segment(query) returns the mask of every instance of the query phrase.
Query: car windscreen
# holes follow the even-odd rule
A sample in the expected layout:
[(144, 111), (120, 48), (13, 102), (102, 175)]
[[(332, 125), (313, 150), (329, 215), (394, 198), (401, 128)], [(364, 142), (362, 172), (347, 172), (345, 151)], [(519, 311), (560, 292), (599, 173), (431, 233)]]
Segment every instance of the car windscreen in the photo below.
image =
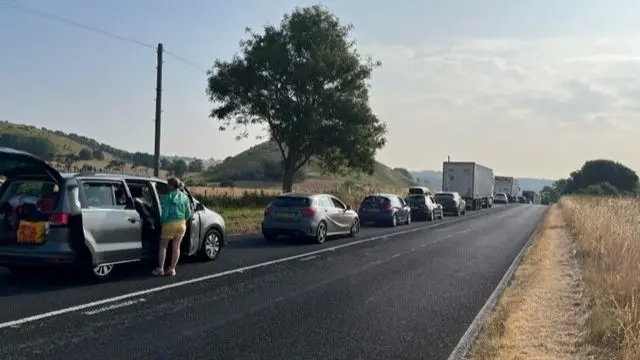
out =
[(364, 207), (376, 207), (386, 203), (390, 203), (390, 199), (386, 197), (380, 196), (368, 196), (362, 201), (361, 206)]
[(284, 196), (280, 197), (276, 197), (272, 202), (271, 205), (277, 207), (309, 207), (311, 204), (311, 199), (307, 197), (301, 197)]

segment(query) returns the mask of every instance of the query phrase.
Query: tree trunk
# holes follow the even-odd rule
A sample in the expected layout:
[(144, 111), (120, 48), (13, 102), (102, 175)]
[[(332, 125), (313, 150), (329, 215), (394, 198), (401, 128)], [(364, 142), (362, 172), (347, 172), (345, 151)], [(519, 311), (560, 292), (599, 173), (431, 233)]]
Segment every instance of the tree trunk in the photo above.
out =
[(292, 192), (293, 183), (294, 171), (288, 170), (285, 169), (283, 173), (282, 184), (282, 189), (283, 193)]

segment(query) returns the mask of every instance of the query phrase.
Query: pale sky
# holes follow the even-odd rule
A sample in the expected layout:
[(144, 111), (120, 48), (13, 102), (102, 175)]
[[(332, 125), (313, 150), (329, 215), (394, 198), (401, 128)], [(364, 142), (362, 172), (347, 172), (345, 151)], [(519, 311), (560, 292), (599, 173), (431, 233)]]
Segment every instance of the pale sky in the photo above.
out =
[[(392, 167), (439, 170), (448, 154), (453, 160), (476, 161), (503, 175), (555, 178), (564, 177), (590, 159), (609, 158), (639, 170), (640, 100), (640, 3), (636, 0), (448, 0), (444, 1), (406, 0), (385, 1), (339, 0), (323, 2), (345, 22), (353, 23), (361, 52), (383, 62), (372, 78), (372, 109), (389, 126), (388, 144), (378, 155), (378, 160)], [(162, 41), (168, 50), (190, 61), (194, 66), (167, 56), (165, 63), (162, 153), (220, 159), (241, 152), (256, 140), (235, 141), (233, 132), (218, 132), (216, 122), (208, 117), (210, 106), (204, 94), (205, 72), (216, 58), (229, 59), (236, 51), (246, 25), (256, 28), (279, 21), (283, 13), (312, 2), (285, 0), (0, 0), (0, 119), (78, 133), (126, 150), (153, 152), (153, 134), (155, 57), (154, 50), (9, 9), (6, 2), (26, 5), (153, 45)]]

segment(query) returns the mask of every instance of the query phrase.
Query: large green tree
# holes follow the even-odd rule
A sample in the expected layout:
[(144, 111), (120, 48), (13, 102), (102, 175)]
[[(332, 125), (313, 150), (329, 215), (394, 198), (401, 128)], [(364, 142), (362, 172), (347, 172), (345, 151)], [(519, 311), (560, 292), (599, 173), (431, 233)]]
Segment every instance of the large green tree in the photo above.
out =
[(318, 157), (327, 171), (336, 172), (349, 169), (373, 173), (376, 151), (385, 145), (386, 126), (374, 115), (369, 105), (369, 93), (367, 81), (379, 63), (361, 56), (357, 51), (355, 42), (348, 37), (353, 26), (341, 24), (336, 16), (322, 6), (296, 8), (284, 17), (278, 26), (267, 25), (261, 34), (247, 28), (248, 38), (240, 42), (240, 54), (227, 61), (216, 60), (208, 75), (207, 94), (214, 107), (209, 116), (220, 121), (220, 129), (241, 129), (240, 137), (248, 136), (247, 128), (253, 125), (264, 127), (268, 132), (271, 140), (277, 144), (282, 157), (282, 171), (283, 191), (288, 192), (292, 190), (294, 174), (313, 157)]
[(571, 173), (569, 178), (558, 182), (562, 186), (557, 186), (560, 193), (576, 193), (581, 192), (591, 187), (590, 192), (593, 193), (593, 186), (604, 186), (603, 193), (607, 194), (611, 192), (612, 187), (623, 193), (628, 193), (635, 192), (638, 188), (639, 179), (637, 174), (632, 170), (621, 163), (609, 160), (592, 160), (585, 162), (580, 169)]

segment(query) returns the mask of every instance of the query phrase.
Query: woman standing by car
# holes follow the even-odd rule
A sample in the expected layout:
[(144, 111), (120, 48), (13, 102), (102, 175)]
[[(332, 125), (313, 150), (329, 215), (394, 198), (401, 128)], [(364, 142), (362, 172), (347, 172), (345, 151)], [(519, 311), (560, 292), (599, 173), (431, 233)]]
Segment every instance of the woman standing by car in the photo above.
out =
[[(175, 269), (179, 260), (180, 252), (180, 244), (186, 232), (187, 226), (187, 221), (192, 217), (192, 211), (190, 206), (190, 202), (186, 194), (180, 190), (183, 186), (182, 182), (178, 179), (172, 176), (168, 181), (169, 192), (163, 195), (161, 201), (161, 213), (160, 220), (162, 225), (161, 234), (161, 243), (159, 248), (158, 267), (154, 270), (153, 274), (157, 276), (167, 275), (172, 276), (176, 275)], [(172, 257), (170, 267), (165, 270), (164, 267), (168, 245), (172, 244)]]

